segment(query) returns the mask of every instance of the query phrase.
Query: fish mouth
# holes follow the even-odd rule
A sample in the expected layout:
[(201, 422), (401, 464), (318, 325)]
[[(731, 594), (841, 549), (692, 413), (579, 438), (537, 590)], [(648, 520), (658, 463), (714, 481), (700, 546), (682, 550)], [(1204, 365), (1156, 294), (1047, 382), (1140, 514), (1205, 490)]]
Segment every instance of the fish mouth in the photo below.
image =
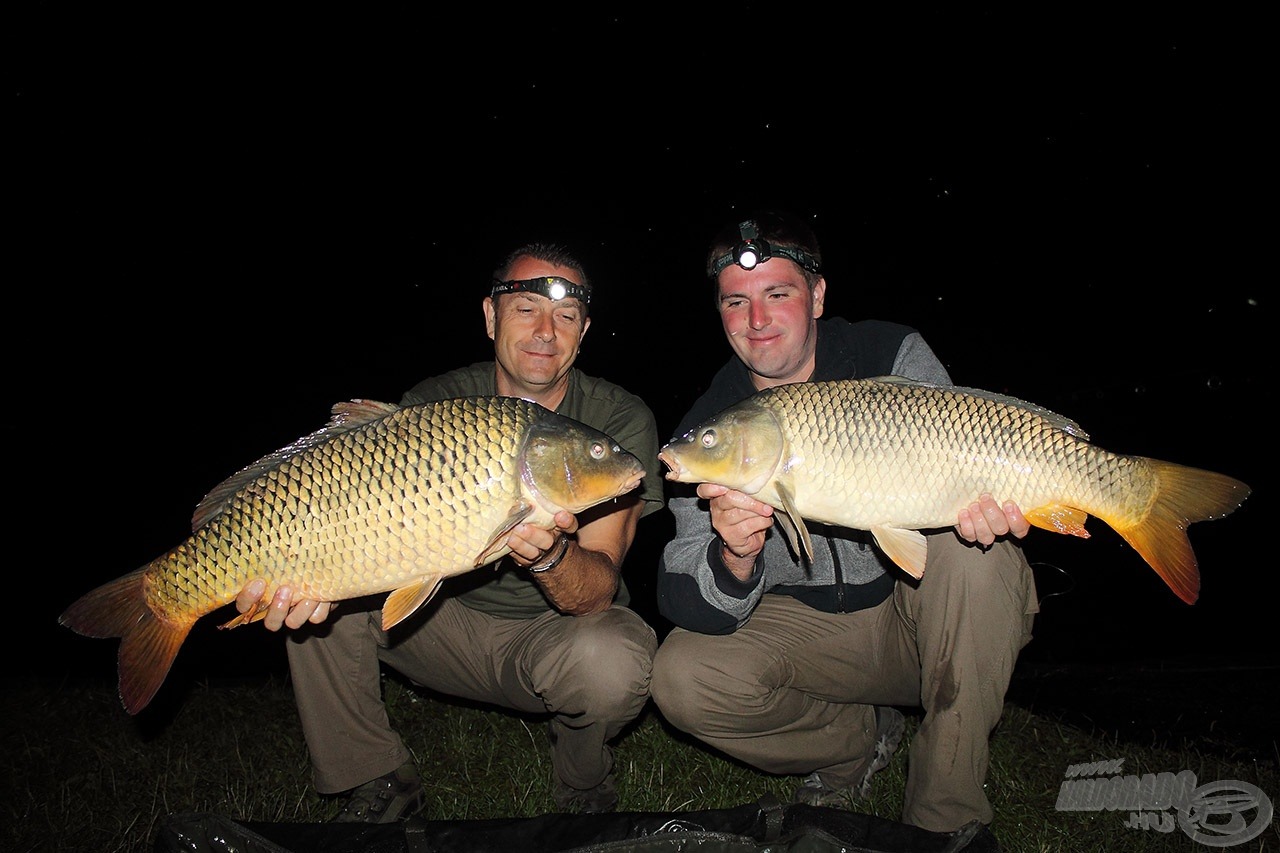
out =
[(658, 457), (660, 461), (668, 467), (669, 471), (665, 475), (665, 479), (678, 481), (686, 470), (675, 455), (671, 453), (668, 450), (664, 449), (659, 452)]

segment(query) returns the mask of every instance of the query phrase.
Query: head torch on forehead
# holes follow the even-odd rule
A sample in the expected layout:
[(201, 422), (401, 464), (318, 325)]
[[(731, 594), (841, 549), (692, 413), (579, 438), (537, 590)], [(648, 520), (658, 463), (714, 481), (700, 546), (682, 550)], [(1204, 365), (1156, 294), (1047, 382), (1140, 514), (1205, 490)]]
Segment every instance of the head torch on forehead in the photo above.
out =
[(746, 220), (739, 225), (740, 241), (728, 252), (718, 257), (712, 262), (710, 273), (713, 278), (731, 264), (736, 264), (746, 270), (750, 270), (774, 257), (781, 257), (789, 259), (808, 271), (815, 274), (820, 273), (820, 265), (814, 257), (798, 247), (774, 246), (767, 241), (759, 237), (757, 223), (753, 220)]
[(496, 296), (502, 294), (520, 292), (535, 293), (556, 301), (571, 297), (579, 299), (585, 306), (590, 303), (591, 289), (588, 285), (581, 285), (561, 276), (542, 276), (533, 278), (518, 280), (504, 280), (494, 279), (491, 295)]

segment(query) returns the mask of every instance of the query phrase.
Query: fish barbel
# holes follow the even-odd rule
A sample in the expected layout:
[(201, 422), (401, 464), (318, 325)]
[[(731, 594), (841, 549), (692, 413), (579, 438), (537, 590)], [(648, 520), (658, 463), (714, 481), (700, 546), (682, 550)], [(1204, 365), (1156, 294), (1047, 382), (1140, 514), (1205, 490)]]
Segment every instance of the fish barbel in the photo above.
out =
[(661, 449), (658, 458), (668, 467), (667, 480), (689, 483), (716, 483), (748, 494), (775, 508), (775, 520), (796, 553), (812, 560), (812, 546), (805, 520), (871, 531), (878, 546), (903, 570), (919, 579), (925, 567), (927, 540), (920, 530), (955, 526), (958, 512), (984, 493), (1017, 503), (1031, 524), (1054, 532), (1088, 538), (1085, 523), (1090, 514), (1104, 521), (1137, 550), (1179, 598), (1191, 605), (1199, 598), (1200, 578), (1197, 561), (1185, 531), (1189, 523), (1223, 517), (1238, 507), (1251, 493), (1246, 483), (1222, 474), (1150, 458), (1112, 453), (1094, 446), (1077, 423), (1033, 404), (979, 389), (940, 386), (889, 377), (790, 384), (764, 390), (724, 410)]
[(88, 637), (121, 637), (118, 659), (120, 697), (129, 714), (142, 711), (162, 684), (184, 640), (198, 618), (232, 602), (250, 579), (263, 578), (267, 586), (259, 605), (222, 626), (227, 628), (262, 619), (275, 589), (288, 585), (295, 599), (335, 601), (393, 590), (383, 605), (383, 628), (391, 628), (430, 600), (444, 579), (494, 562), (510, 552), (506, 536), (520, 522), (551, 530), (556, 511), (576, 513), (636, 489), (645, 473), (639, 460), (602, 432), (529, 401), (510, 397), (465, 397), (405, 407), (365, 400), (337, 403), (328, 425), (245, 468), (211, 491), (194, 511), (192, 536), (146, 565), (83, 595), (61, 614), (59, 622)]

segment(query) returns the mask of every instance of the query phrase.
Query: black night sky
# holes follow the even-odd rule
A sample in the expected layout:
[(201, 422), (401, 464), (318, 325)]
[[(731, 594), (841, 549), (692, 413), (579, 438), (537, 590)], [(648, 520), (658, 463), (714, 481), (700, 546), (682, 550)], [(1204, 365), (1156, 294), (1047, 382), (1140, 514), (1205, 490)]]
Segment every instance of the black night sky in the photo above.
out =
[[(579, 365), (640, 393), (668, 432), (727, 355), (701, 267), (711, 233), (757, 206), (785, 206), (811, 217), (826, 253), (829, 314), (897, 320), (919, 328), (960, 384), (1003, 391), (1074, 417), (1101, 447), (1219, 470), (1249, 482), (1255, 492), (1235, 515), (1190, 528), (1204, 578), (1200, 603), (1188, 608), (1099, 520), (1086, 543), (1033, 530), (1026, 545), (1047, 597), (1028, 659), (1060, 662), (1190, 658), (1269, 663), (1276, 574), (1260, 547), (1272, 503), (1263, 412), (1274, 411), (1272, 318), (1261, 247), (1274, 198), (1263, 182), (1272, 164), (1274, 92), (1261, 84), (1260, 22), (1219, 12), (1089, 10), (1088, 3), (1033, 12), (1012, 4), (958, 4), (870, 14), (745, 3), (703, 11), (645, 6), (575, 15), (457, 9), (455, 21), (401, 8), (334, 12), (172, 7), (160, 12), (38, 6), (18, 28), (17, 80), (10, 98), (10, 376), (10, 513), (19, 618), (6, 624), (51, 651), (33, 669), (99, 667), (113, 676), (115, 643), (78, 637), (56, 626), (57, 613), (86, 589), (138, 567), (184, 538), (195, 503), (228, 474), (326, 422), (332, 402), (357, 397), (393, 400), (418, 379), (490, 355), (479, 306), (491, 269), (510, 246), (534, 237), (566, 241), (587, 257), (599, 294)], [(193, 666), (279, 665), (279, 639), (253, 627), (233, 635), (196, 631), (179, 657)], [(646, 520), (627, 569), (642, 608), (666, 521)]]

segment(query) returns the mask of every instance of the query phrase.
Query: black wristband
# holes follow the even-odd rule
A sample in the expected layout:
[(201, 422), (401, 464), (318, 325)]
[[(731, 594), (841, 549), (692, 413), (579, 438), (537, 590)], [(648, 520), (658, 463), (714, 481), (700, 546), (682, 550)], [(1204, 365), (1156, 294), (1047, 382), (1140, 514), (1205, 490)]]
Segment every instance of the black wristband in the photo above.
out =
[(569, 545), (569, 538), (562, 532), (559, 537), (559, 549), (557, 553), (543, 564), (539, 565), (535, 564), (528, 567), (529, 572), (540, 573), (548, 571), (560, 564), (567, 552)]

